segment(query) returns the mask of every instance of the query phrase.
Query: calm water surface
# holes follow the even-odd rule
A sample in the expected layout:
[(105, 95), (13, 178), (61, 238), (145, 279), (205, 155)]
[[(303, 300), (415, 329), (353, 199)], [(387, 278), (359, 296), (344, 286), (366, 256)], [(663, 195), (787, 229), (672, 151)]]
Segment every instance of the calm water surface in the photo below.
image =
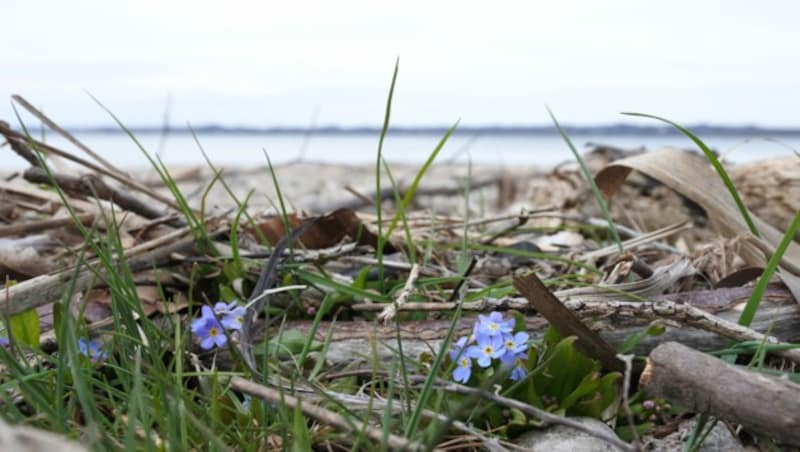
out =
[[(299, 135), (200, 135), (200, 142), (214, 164), (244, 166), (265, 164), (264, 149), (275, 163), (285, 162), (301, 157), (310, 161), (350, 164), (363, 164), (374, 163), (377, 149), (377, 137), (365, 135), (321, 135), (308, 137)], [(469, 157), (474, 163), (504, 165), (525, 165), (549, 167), (573, 158), (570, 151), (559, 137), (529, 136), (476, 136), (454, 135), (444, 147), (436, 161), (454, 160), (465, 163)], [(800, 136), (782, 137), (779, 142), (755, 137), (703, 137), (709, 146), (736, 162), (742, 162), (771, 157), (793, 155), (792, 149), (800, 149)], [(203, 158), (191, 135), (175, 134), (163, 140), (157, 135), (143, 135), (138, 138), (146, 149), (153, 154), (158, 152), (169, 167), (203, 164)], [(120, 167), (129, 168), (147, 166), (147, 160), (127, 136), (112, 134), (90, 134), (77, 137), (98, 153)], [(389, 135), (386, 139), (383, 152), (387, 161), (422, 164), (438, 143), (439, 137), (431, 135)], [(587, 149), (586, 143), (599, 143), (624, 148), (635, 148), (644, 146), (648, 149), (658, 149), (666, 147), (692, 148), (690, 140), (673, 136), (575, 136), (573, 141), (580, 151)], [(26, 168), (26, 163), (5, 147), (0, 149), (0, 164), (3, 170)], [(75, 149), (56, 136), (49, 136), (47, 142), (69, 150)]]

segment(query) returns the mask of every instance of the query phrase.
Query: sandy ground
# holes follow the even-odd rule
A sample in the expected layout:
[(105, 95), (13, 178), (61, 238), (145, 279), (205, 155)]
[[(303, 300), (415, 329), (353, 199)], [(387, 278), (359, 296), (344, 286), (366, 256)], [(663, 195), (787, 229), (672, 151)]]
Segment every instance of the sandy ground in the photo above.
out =
[[(275, 174), (280, 190), (289, 210), (319, 213), (359, 200), (358, 194), (373, 198), (376, 190), (376, 168), (372, 165), (347, 166), (313, 163), (298, 163), (275, 168)], [(531, 167), (468, 166), (464, 165), (441, 164), (431, 166), (425, 174), (419, 186), (419, 190), (446, 189), (455, 190), (457, 195), (468, 184), (481, 184), (486, 186), (471, 192), (470, 201), (476, 208), (494, 206), (499, 196), (507, 196), (511, 193), (501, 193), (503, 182), (518, 181), (542, 176), (543, 170)], [(224, 168), (223, 178), (237, 197), (243, 199), (252, 191), (250, 205), (256, 208), (274, 212), (278, 204), (274, 180), (268, 169), (238, 168)], [(180, 181), (179, 185), (193, 204), (198, 205), (202, 199), (204, 190), (212, 179), (212, 173), (207, 167), (177, 169), (174, 174)], [(391, 172), (399, 187), (409, 188), (421, 166), (403, 165), (391, 165)], [(208, 193), (206, 206), (225, 208), (235, 205), (221, 183), (216, 183)], [(461, 205), (463, 211), (464, 197), (451, 194), (428, 197), (438, 204), (443, 203)], [(382, 169), (381, 189), (392, 188), (391, 180)]]

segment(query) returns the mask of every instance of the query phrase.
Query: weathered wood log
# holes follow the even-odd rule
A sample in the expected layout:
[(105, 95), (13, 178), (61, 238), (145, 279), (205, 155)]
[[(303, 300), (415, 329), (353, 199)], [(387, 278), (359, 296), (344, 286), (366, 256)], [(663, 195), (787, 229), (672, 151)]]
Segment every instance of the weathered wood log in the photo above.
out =
[[(372, 322), (357, 320), (355, 321), (321, 322), (315, 338), (318, 342), (324, 342), (331, 328), (331, 341), (326, 358), (334, 363), (345, 364), (361, 360), (368, 362), (371, 358), (371, 342), (375, 341), (377, 356), (381, 359), (391, 360), (397, 349), (397, 331), (394, 325), (382, 326)], [(620, 301), (616, 307), (612, 306), (604, 310), (601, 303), (587, 304), (568, 304), (578, 316), (585, 321), (607, 341), (616, 347), (633, 334), (639, 332), (654, 319), (642, 316), (633, 309), (633, 305), (642, 303)], [(800, 342), (800, 306), (783, 286), (769, 286), (751, 328), (757, 331), (765, 331), (785, 342)], [(710, 291), (700, 291), (669, 295), (664, 298), (680, 303), (686, 303), (716, 314), (720, 318), (733, 322), (738, 319), (741, 304), (746, 303), (753, 288), (727, 288)], [(676, 324), (673, 319), (666, 322), (666, 331), (661, 336), (644, 338), (635, 349), (635, 353), (645, 355), (661, 343), (669, 341), (680, 342), (698, 350), (708, 351), (723, 349), (730, 345), (731, 339), (713, 332)], [(411, 356), (418, 356), (423, 352), (437, 352), (447, 332), (450, 322), (446, 320), (417, 321), (401, 320), (398, 325), (404, 353)], [(549, 323), (540, 316), (530, 315), (526, 320), (527, 329), (533, 339), (541, 338)], [(470, 334), (474, 323), (474, 317), (466, 317), (459, 320), (454, 334), (456, 338)], [(312, 326), (312, 321), (291, 321), (284, 324), (283, 329), (291, 328), (307, 334)], [(260, 341), (263, 336), (262, 331), (254, 340)], [(277, 328), (269, 334), (278, 335)]]
[[(789, 445), (800, 446), (800, 385), (781, 379), (751, 371), (729, 364), (720, 359), (697, 351), (675, 342), (660, 344), (650, 353), (647, 365), (640, 379), (640, 387), (648, 394), (680, 403), (690, 411), (708, 414), (743, 425), (747, 429), (767, 435)], [(743, 396), (748, 400), (742, 404)]]

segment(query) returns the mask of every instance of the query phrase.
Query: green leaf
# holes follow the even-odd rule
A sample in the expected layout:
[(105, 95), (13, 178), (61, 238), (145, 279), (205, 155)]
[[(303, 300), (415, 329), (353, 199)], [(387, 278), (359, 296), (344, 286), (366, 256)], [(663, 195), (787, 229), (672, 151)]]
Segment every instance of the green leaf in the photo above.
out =
[[(625, 441), (629, 442), (633, 441), (637, 437), (633, 434), (634, 428), (629, 425), (624, 425), (622, 426), (618, 426), (615, 430), (615, 432), (619, 438)], [(655, 425), (651, 423), (647, 422), (646, 423), (640, 424), (634, 426), (638, 436), (642, 436), (651, 430)]]
[(771, 278), (778, 269), (778, 267), (784, 254), (794, 239), (795, 235), (800, 227), (800, 211), (798, 211), (774, 253), (770, 258), (764, 271), (758, 281), (740, 316), (738, 323), (748, 327), (754, 318), (759, 306), (764, 293)]
[(655, 321), (648, 326), (645, 330), (639, 331), (626, 338), (624, 342), (618, 346), (618, 352), (624, 354), (631, 352), (646, 336), (657, 336), (661, 335), (666, 331), (666, 327), (664, 326), (663, 322)]
[(381, 302), (388, 303), (394, 301), (391, 297), (337, 282), (331, 279), (315, 273), (297, 269), (294, 274), (300, 279), (309, 283), (334, 289), (351, 296), (371, 300), (377, 302)]
[[(270, 340), (265, 346), (261, 345), (254, 347), (254, 353), (259, 354), (266, 354), (270, 356), (289, 357), (287, 356), (300, 354), (303, 350), (307, 341), (307, 336), (300, 331), (295, 329), (290, 329), (283, 332), (277, 337)], [(320, 344), (312, 345), (310, 349), (315, 351), (322, 349)]]
[(460, 120), (454, 123), (440, 140), (423, 165), (416, 175), (402, 200), (401, 205), (394, 217), (385, 235), (386, 237), (390, 237), (400, 219), (402, 214), (408, 207), (415, 194), (423, 176), (432, 164), (438, 154), (459, 125)]
[(60, 303), (53, 303), (53, 324), (56, 340), (57, 343), (61, 343), (60, 341), (62, 337), (62, 326), (63, 312), (64, 306)]
[(596, 392), (600, 388), (599, 373), (596, 372), (585, 376), (579, 385), (560, 403), (560, 407), (567, 410), (577, 403), (580, 399)]
[(34, 309), (32, 309), (13, 316), (9, 317), (10, 335), (18, 343), (27, 345), (35, 349), (39, 347), (40, 333), (40, 324), (38, 312)]

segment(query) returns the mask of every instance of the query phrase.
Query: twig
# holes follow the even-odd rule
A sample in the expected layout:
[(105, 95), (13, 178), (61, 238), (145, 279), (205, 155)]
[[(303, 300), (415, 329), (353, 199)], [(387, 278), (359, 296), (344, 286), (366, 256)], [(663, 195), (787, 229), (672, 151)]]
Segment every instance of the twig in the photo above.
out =
[[(58, 156), (88, 168), (96, 172), (109, 177), (129, 187), (148, 195), (152, 198), (161, 202), (177, 211), (181, 211), (180, 207), (172, 200), (162, 195), (140, 183), (132, 179), (101, 167), (91, 162), (49, 145), (34, 140), (30, 140), (35, 144), (36, 148)], [(9, 142), (12, 138), (17, 138), (27, 142), (29, 138), (25, 135), (14, 130), (6, 123), (0, 120), (0, 134), (4, 135)]]
[(309, 286), (303, 285), (291, 285), (287, 286), (283, 286), (265, 290), (260, 294), (250, 299), (245, 307), (249, 307), (266, 297), (273, 294), (294, 290), (302, 290), (307, 288)]
[[(358, 431), (353, 423), (338, 413), (299, 399), (279, 391), (240, 377), (234, 377), (230, 380), (232, 388), (269, 402), (283, 404), (293, 408), (298, 408), (307, 416), (323, 424), (331, 426), (339, 430), (350, 433), (354, 433)], [(386, 437), (386, 445), (393, 450), (422, 450), (422, 445), (397, 435), (389, 433)], [(380, 443), (384, 436), (381, 430), (366, 424), (363, 428), (363, 433), (372, 440)]]
[[(63, 296), (63, 290), (73, 276), (75, 270), (67, 269), (58, 273), (47, 275), (42, 275), (19, 283), (9, 288), (10, 297), (0, 308), (12, 315), (50, 303), (59, 299)], [(196, 244), (192, 236), (183, 238), (175, 233), (190, 234), (188, 229), (180, 230), (141, 245), (126, 250), (126, 255), (122, 257), (127, 259), (131, 273), (152, 267), (154, 263), (167, 257), (172, 253), (191, 248)], [(97, 261), (86, 263), (89, 268), (80, 271), (72, 283), (75, 291), (77, 292), (87, 287), (97, 274), (103, 275), (109, 270), (105, 268), (93, 269)], [(228, 229), (222, 228), (208, 232), (210, 237), (220, 234)], [(116, 255), (115, 260), (120, 258)]]
[[(498, 222), (514, 220), (526, 220), (538, 217), (545, 213), (557, 210), (557, 206), (548, 206), (533, 210), (524, 210), (518, 214), (506, 215), (499, 216), (477, 220), (467, 221), (466, 227), (470, 228)], [(463, 228), (465, 225), (463, 221), (453, 219), (450, 224), (438, 225), (431, 227), (429, 224), (417, 226), (412, 226), (411, 229), (424, 229), (433, 232), (437, 232), (443, 230), (450, 230), (456, 228)]]
[(459, 299), (459, 294), (462, 288), (466, 282), (468, 277), (474, 269), (477, 263), (477, 258), (473, 256), (470, 262), (463, 275), (451, 293), (448, 301), (451, 302), (458, 300), (457, 303), (463, 303), (463, 300)]
[(407, 280), (403, 288), (393, 303), (386, 305), (383, 310), (378, 316), (378, 320), (382, 321), (384, 324), (388, 324), (394, 317), (400, 308), (405, 305), (414, 287), (414, 284), (419, 276), (420, 268), (419, 264), (414, 264), (411, 269)]
[[(483, 298), (473, 302), (466, 302), (462, 304), (462, 310), (467, 311), (485, 312), (494, 310), (503, 311), (512, 309), (524, 312), (533, 312), (526, 299), (519, 297), (504, 297), (499, 299)], [(398, 307), (398, 311), (417, 312), (440, 312), (451, 311), (457, 307), (458, 302), (420, 302), (418, 303), (408, 303)], [(384, 310), (385, 304), (365, 303), (351, 305), (351, 309), (358, 312), (371, 312)]]
[(637, 446), (640, 444), (640, 436), (636, 427), (633, 413), (630, 407), (629, 397), (631, 376), (632, 372), (632, 362), (634, 355), (618, 354), (617, 357), (625, 363), (625, 368), (622, 393), (622, 401), (624, 410), (627, 418), (628, 424), (631, 428), (633, 434), (634, 440), (633, 444)]
[(482, 389), (473, 388), (454, 383), (442, 382), (436, 385), (439, 389), (453, 393), (472, 396), (493, 402), (498, 405), (504, 406), (521, 411), (526, 414), (537, 418), (547, 424), (557, 424), (569, 427), (586, 433), (596, 438), (600, 439), (625, 451), (634, 452), (638, 449), (633, 445), (626, 443), (614, 435), (606, 432), (600, 431), (569, 418), (557, 415), (511, 398), (501, 396)]
[[(693, 225), (690, 220), (686, 220), (656, 230), (633, 237), (622, 242), (623, 250), (628, 250), (650, 243), (655, 242), (693, 227)], [(592, 251), (588, 252), (580, 256), (580, 260), (591, 262), (603, 257), (619, 253), (619, 249), (617, 245), (611, 245)]]
[[(722, 336), (741, 341), (765, 341), (770, 344), (779, 345), (787, 345), (774, 336), (768, 336), (734, 322), (726, 320), (691, 305), (664, 300), (652, 302), (631, 302), (619, 301), (595, 302), (583, 302), (576, 300), (569, 300), (565, 304), (568, 308), (582, 316), (600, 314), (600, 315), (625, 316), (645, 320), (668, 319), (696, 328), (715, 333)], [(772, 353), (785, 358), (800, 364), (800, 349), (773, 350)]]
[[(293, 262), (309, 262), (320, 263), (342, 257), (343, 259), (348, 258), (347, 254), (357, 250), (360, 244), (353, 242), (327, 248), (316, 250), (309, 250), (295, 249), (290, 253), (288, 249), (282, 251), (282, 257), (288, 257), (291, 253)], [(214, 261), (234, 259), (234, 255), (223, 255), (212, 258), (204, 256), (185, 257), (184, 261), (189, 262), (207, 263)], [(276, 252), (274, 250), (266, 252), (257, 252), (241, 253), (239, 258), (256, 259), (262, 259), (269, 258)], [(391, 264), (386, 266), (392, 266)]]
[(113, 202), (123, 209), (136, 213), (147, 219), (160, 218), (165, 214), (151, 205), (137, 198), (127, 191), (117, 189), (106, 184), (100, 177), (93, 175), (76, 176), (52, 173), (52, 180), (46, 171), (39, 167), (32, 167), (24, 172), (25, 179), (35, 184), (49, 184), (53, 182), (63, 190), (73, 195), (79, 195), (93, 197)]
[[(74, 224), (73, 218), (69, 217), (61, 217), (52, 219), (33, 221), (5, 226), (0, 226), (0, 237), (5, 237), (26, 234), (30, 234), (64, 226), (70, 226)], [(84, 225), (90, 224), (94, 221), (95, 215), (91, 213), (79, 214), (75, 217)]]
[(108, 169), (121, 175), (128, 176), (124, 172), (117, 168), (97, 154), (61, 127), (19, 95), (12, 95), (11, 98), (19, 104), (44, 124), (61, 135), (71, 143), (102, 164)]

